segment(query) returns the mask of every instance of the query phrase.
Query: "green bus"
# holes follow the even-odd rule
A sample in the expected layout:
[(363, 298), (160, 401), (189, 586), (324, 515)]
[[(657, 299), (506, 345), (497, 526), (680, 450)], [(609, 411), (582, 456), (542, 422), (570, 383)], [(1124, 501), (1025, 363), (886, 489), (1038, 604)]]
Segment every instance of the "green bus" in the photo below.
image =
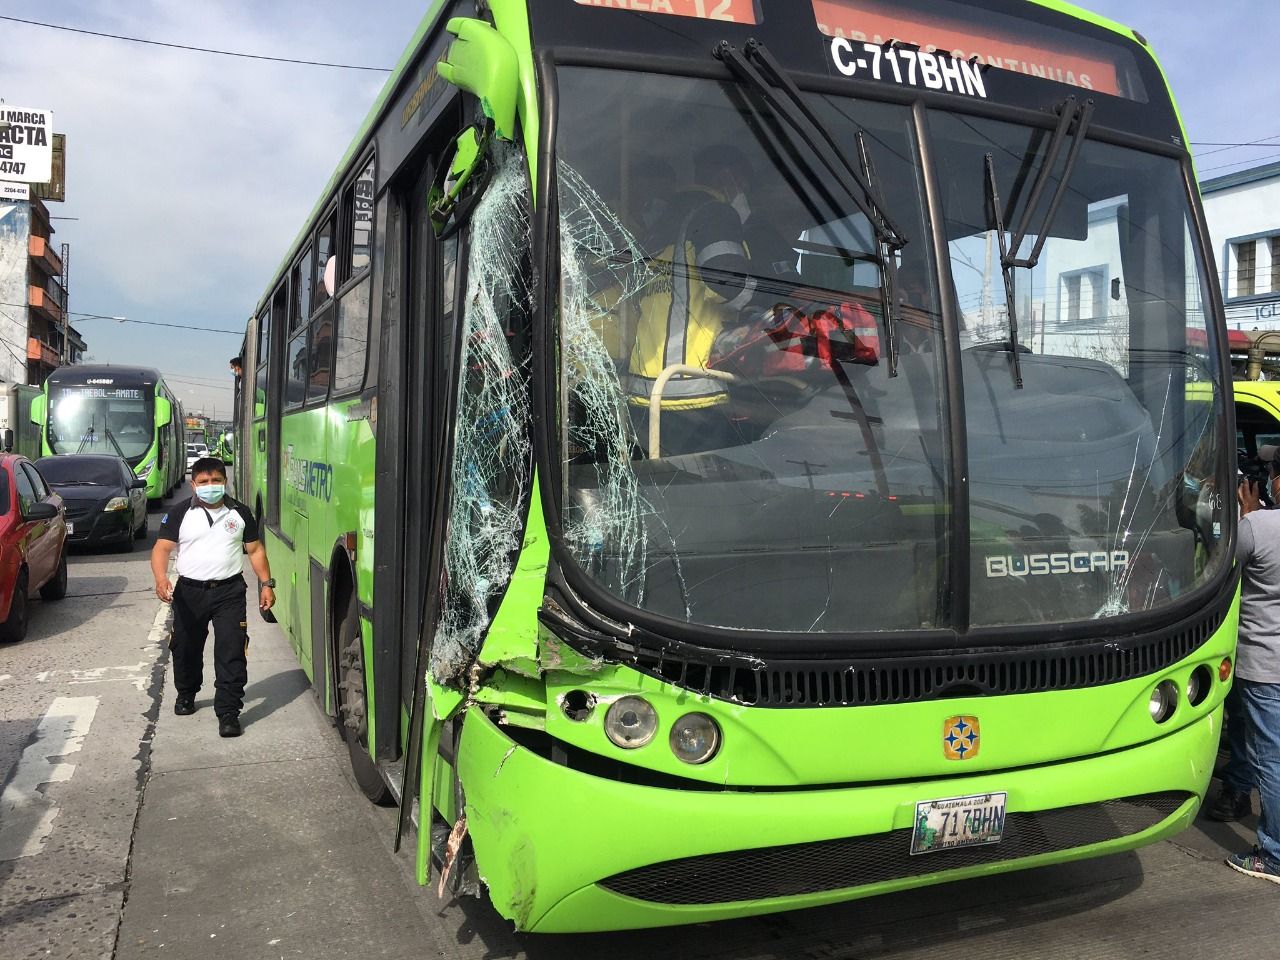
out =
[(30, 417), (40, 428), (40, 456), (82, 453), (113, 453), (125, 459), (138, 476), (147, 480), (147, 500), (162, 500), (185, 479), (186, 466), (182, 406), (157, 369), (103, 364), (77, 364), (58, 368), (47, 378), (41, 395), (33, 399)]
[(1064, 3), (999, 0), (462, 0), (434, 3), (255, 309), (246, 330), (237, 487), (262, 519), (279, 593), (276, 613), (348, 747), (357, 782), (372, 800), (399, 804), (397, 840), (411, 839), (420, 882), (483, 896), (524, 931), (589, 931), (689, 923), (803, 907), (1126, 850), (1170, 836), (1192, 822), (1211, 777), (1236, 633), (1235, 518), (1224, 324), (1186, 137), (1159, 67), (1141, 35)]

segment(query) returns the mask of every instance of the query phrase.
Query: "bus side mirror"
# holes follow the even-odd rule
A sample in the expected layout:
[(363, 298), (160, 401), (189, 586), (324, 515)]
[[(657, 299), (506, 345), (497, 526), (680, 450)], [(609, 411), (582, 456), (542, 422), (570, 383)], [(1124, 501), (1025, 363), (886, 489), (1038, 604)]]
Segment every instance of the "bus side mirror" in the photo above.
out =
[(41, 393), (31, 398), (30, 412), (29, 416), (32, 423), (43, 425), (46, 420), (46, 410), (47, 398), (45, 394)]
[(454, 140), (447, 162), (441, 165), (428, 197), (429, 213), (433, 229), (437, 237), (443, 238), (456, 230), (467, 218), (471, 210), (482, 196), (489, 169), (488, 157), (489, 131), (472, 125), (463, 129)]
[(172, 416), (172, 404), (166, 397), (157, 397), (155, 403), (155, 408), (157, 425), (162, 427), (167, 425), (171, 422)]
[(514, 48), (493, 26), (479, 19), (458, 17), (447, 21), (446, 30), (457, 38), (452, 42), (446, 55), (437, 65), (438, 74), (446, 81), (476, 96), (484, 114), (492, 124), (496, 135), (502, 140), (514, 140), (517, 100), (520, 90), (518, 58)]
[(14, 431), (10, 428), (5, 428), (3, 435), (3, 447), (5, 452), (12, 452), (14, 444)]

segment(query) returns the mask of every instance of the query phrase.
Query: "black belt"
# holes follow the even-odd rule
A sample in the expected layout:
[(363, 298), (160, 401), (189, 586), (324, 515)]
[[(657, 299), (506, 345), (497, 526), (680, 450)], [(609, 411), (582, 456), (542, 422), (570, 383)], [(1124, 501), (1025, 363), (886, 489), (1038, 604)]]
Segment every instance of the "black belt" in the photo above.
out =
[(243, 575), (239, 574), (225, 579), (205, 580), (199, 580), (182, 576), (179, 577), (179, 582), (195, 587), (205, 589), (210, 589), (238, 581), (244, 583)]

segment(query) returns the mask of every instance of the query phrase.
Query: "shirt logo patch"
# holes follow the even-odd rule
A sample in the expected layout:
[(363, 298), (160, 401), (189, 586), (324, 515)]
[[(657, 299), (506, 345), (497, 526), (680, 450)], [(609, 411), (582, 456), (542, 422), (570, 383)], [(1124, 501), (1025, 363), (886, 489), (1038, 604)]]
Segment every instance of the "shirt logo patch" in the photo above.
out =
[(169, 518), (169, 516), (167, 513), (162, 516), (161, 522), (162, 524), (167, 522)]
[(226, 520), (224, 525), (226, 530), (230, 533), (234, 534), (234, 533), (238, 532), (238, 524), (236, 518), (233, 517)]

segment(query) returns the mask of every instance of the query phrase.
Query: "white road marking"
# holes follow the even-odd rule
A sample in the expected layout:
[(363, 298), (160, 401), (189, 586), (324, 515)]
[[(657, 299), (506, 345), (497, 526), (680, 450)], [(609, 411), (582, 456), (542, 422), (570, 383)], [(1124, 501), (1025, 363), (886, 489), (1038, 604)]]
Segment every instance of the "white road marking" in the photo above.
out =
[(70, 780), (76, 765), (62, 761), (66, 755), (79, 752), (96, 712), (99, 697), (58, 697), (52, 703), (38, 724), (34, 741), (26, 747), (14, 770), (14, 775), (0, 795), (0, 862), (38, 854), (52, 831), (59, 807), (40, 789), (43, 785)]

